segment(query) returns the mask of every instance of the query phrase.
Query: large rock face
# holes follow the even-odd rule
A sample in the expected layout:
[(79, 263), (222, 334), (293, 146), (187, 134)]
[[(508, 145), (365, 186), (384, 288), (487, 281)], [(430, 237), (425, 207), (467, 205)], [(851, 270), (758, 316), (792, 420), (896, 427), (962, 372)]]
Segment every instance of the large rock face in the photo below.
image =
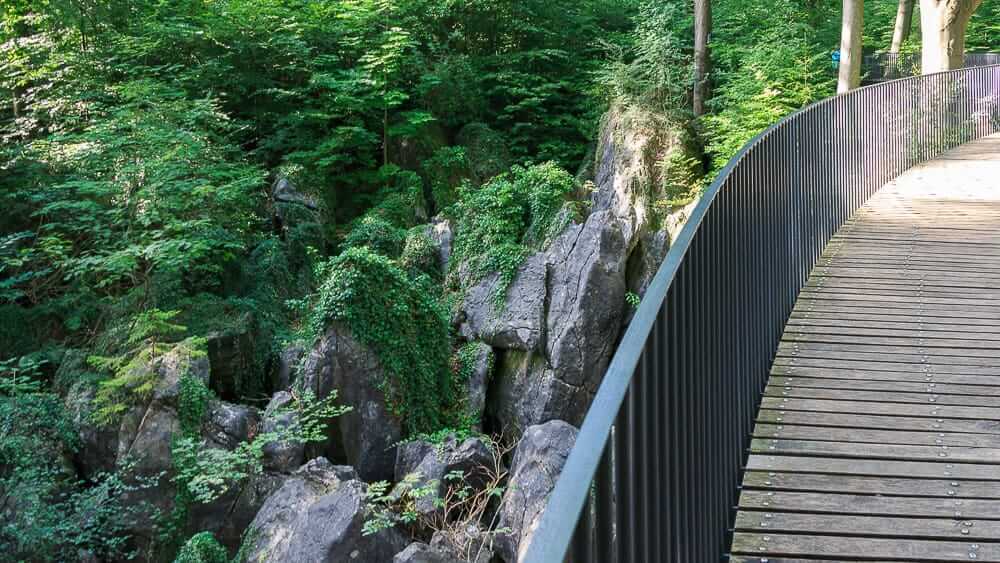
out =
[[(209, 377), (208, 358), (191, 356), (181, 345), (163, 356), (151, 367), (157, 372), (157, 381), (151, 399), (145, 404), (135, 406), (124, 415), (119, 427), (117, 441), (117, 463), (122, 464), (129, 461), (133, 464), (129, 474), (137, 477), (154, 478), (159, 476), (154, 485), (127, 492), (127, 504), (146, 504), (166, 515), (173, 507), (176, 488), (172, 480), (175, 473), (172, 462), (171, 445), (175, 436), (179, 435), (181, 430), (178, 412), (181, 378), (186, 375), (200, 380), (207, 385)], [(151, 540), (156, 528), (152, 511), (143, 511), (133, 523), (133, 531), (141, 542)]]
[(501, 308), (493, 305), (497, 277), (488, 277), (467, 291), (460, 311), (453, 317), (463, 339), (480, 339), (497, 349), (496, 374), (489, 389), (487, 413), (504, 427), (517, 431), (548, 420), (559, 419), (580, 424), (602, 379), (624, 326), (631, 320), (634, 308), (626, 303), (626, 291), (642, 297), (670, 247), (670, 242), (683, 224), (693, 204), (674, 210), (668, 206), (684, 195), (669, 193), (684, 181), (675, 179), (658, 164), (679, 156), (680, 168), (688, 167), (686, 133), (658, 117), (636, 112), (611, 111), (607, 116), (595, 154), (591, 213), (582, 224), (572, 224), (543, 252), (536, 253), (521, 266)]
[[(511, 350), (502, 356), (489, 403), (491, 413), (503, 423), (519, 429), (551, 419), (563, 419), (579, 424), (603, 376), (620, 331), (626, 286), (627, 241), (623, 238), (621, 225), (609, 211), (590, 214), (585, 224), (572, 226), (556, 239), (545, 254), (545, 287), (534, 298), (547, 306), (544, 311), (543, 341), (538, 344), (540, 351), (524, 353), (531, 348), (493, 344)], [(516, 299), (515, 293), (508, 293), (509, 299)]]
[(278, 561), (297, 561), (314, 563), (369, 562), (388, 562), (407, 545), (407, 540), (398, 530), (390, 529), (364, 537), (361, 532), (366, 518), (364, 500), (366, 486), (358, 480), (343, 480), (340, 473), (325, 458), (316, 458), (297, 470), (265, 503), (250, 526), (254, 534), (247, 561), (255, 563)]
[(509, 528), (510, 533), (499, 535), (497, 544), (498, 551), (508, 563), (520, 562), (537, 526), (539, 518), (577, 436), (577, 429), (562, 421), (554, 420), (543, 424), (530, 427), (526, 430), (514, 454), (508, 487), (501, 505), (498, 528)]
[(335, 388), (339, 394), (338, 403), (353, 407), (352, 411), (338, 417), (331, 426), (331, 436), (322, 453), (337, 461), (345, 461), (356, 468), (362, 479), (370, 481), (391, 479), (394, 471), (397, 444), (403, 437), (401, 424), (387, 409), (384, 395), (377, 385), (385, 376), (375, 353), (366, 346), (357, 341), (346, 327), (333, 323), (318, 340), (305, 362), (297, 384), (302, 388), (311, 390), (320, 398), (327, 397)]
[(69, 390), (65, 399), (66, 408), (76, 429), (81, 445), (74, 454), (74, 460), (82, 476), (87, 479), (95, 477), (98, 473), (110, 471), (114, 468), (117, 451), (118, 431), (113, 427), (104, 427), (92, 421), (93, 409), (92, 402), (96, 393), (94, 386), (86, 381), (77, 381)]
[(499, 274), (494, 274), (486, 277), (466, 292), (462, 308), (464, 315), (460, 329), (462, 336), (470, 340), (479, 339), (493, 346), (506, 349), (535, 350), (539, 348), (545, 328), (545, 308), (547, 269), (546, 253), (537, 253), (526, 260), (507, 290), (507, 297), (501, 309), (496, 306), (495, 297), (499, 283)]
[(254, 377), (254, 339), (250, 328), (241, 331), (231, 332), (221, 332), (210, 334), (207, 339), (207, 347), (210, 370), (210, 388), (220, 397), (227, 400), (239, 400), (241, 393), (247, 392), (246, 383)]

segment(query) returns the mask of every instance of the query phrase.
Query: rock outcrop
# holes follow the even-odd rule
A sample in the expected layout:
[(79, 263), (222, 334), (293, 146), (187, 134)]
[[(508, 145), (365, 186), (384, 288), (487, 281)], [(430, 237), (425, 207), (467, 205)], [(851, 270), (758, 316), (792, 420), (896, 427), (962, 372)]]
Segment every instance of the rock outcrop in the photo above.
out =
[(257, 563), (276, 561), (297, 561), (323, 563), (335, 563), (351, 561), (391, 561), (394, 555), (403, 550), (408, 542), (402, 533), (394, 529), (387, 529), (371, 535), (362, 535), (365, 518), (365, 484), (356, 480), (344, 480), (341, 473), (325, 458), (315, 458), (293, 473), (274, 494), (269, 497), (249, 527), (254, 533), (246, 561)]
[(488, 276), (473, 286), (466, 292), (461, 310), (464, 314), (461, 320), (460, 333), (468, 340), (481, 340), (492, 346), (505, 349), (537, 350), (541, 344), (545, 327), (545, 302), (546, 296), (547, 262), (545, 253), (537, 253), (527, 259), (508, 288), (505, 301), (498, 306), (495, 298), (500, 281), (498, 273)]
[[(419, 513), (428, 514), (436, 510), (434, 504), (435, 498), (443, 498), (449, 485), (446, 476), (452, 472), (461, 471), (464, 477), (459, 484), (477, 489), (482, 486), (486, 477), (483, 470), (493, 463), (492, 453), (489, 447), (479, 438), (469, 438), (461, 442), (450, 435), (442, 444), (433, 444), (423, 441), (414, 441), (401, 445), (398, 450), (395, 472), (395, 480), (399, 482), (409, 475), (414, 474), (418, 476), (415, 486), (423, 487), (435, 481), (435, 495), (422, 497), (417, 500), (416, 508)], [(398, 484), (395, 491), (402, 491)]]
[(414, 542), (401, 552), (395, 555), (392, 560), (392, 563), (462, 563), (460, 560), (439, 549), (424, 543)]
[(379, 384), (385, 376), (376, 354), (366, 346), (356, 340), (346, 327), (335, 323), (320, 337), (305, 361), (297, 386), (310, 390), (319, 398), (327, 397), (334, 389), (339, 393), (338, 403), (352, 407), (350, 412), (340, 416), (331, 424), (329, 442), (323, 446), (322, 453), (332, 460), (343, 461), (357, 468), (358, 473), (365, 481), (388, 480), (393, 476), (396, 458), (396, 445), (403, 437), (400, 421), (389, 412), (383, 392), (379, 388)]
[(573, 445), (578, 432), (576, 428), (562, 421), (554, 420), (543, 424), (530, 427), (526, 430), (515, 452), (512, 463), (509, 484), (501, 505), (498, 528), (508, 528), (510, 532), (499, 536), (497, 543), (498, 551), (508, 563), (519, 562), (529, 544), (537, 526), (538, 520)]
[(579, 425), (602, 378), (619, 334), (625, 301), (627, 245), (616, 217), (606, 211), (591, 214), (582, 225), (573, 225), (556, 239), (544, 255), (545, 273), (544, 289), (535, 295), (535, 300), (544, 304), (544, 339), (537, 344), (538, 351), (523, 347), (505, 346), (506, 342), (495, 342), (494, 346), (508, 350), (501, 358), (489, 399), (489, 412), (505, 425), (519, 429), (551, 419), (563, 419)]

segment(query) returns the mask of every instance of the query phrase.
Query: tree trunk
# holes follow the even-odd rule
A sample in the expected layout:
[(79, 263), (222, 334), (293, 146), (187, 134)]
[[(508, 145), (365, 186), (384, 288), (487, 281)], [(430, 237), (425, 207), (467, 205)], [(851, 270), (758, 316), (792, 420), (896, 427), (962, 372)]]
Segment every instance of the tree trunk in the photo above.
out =
[(892, 41), (890, 49), (890, 53), (898, 53), (902, 46), (909, 36), (912, 25), (912, 19), (914, 4), (915, 0), (899, 0)]
[(921, 0), (922, 64), (922, 73), (926, 74), (960, 68), (964, 65), (964, 51), (966, 30), (970, 17), (983, 0)]
[(852, 90), (860, 85), (860, 75), (862, 59), (863, 0), (843, 0), (842, 31), (840, 54), (838, 85), (837, 92), (842, 93)]
[(693, 97), (693, 112), (695, 116), (702, 116), (705, 111), (705, 103), (708, 93), (708, 72), (710, 61), (708, 42), (711, 29), (711, 7), (710, 0), (694, 0), (694, 74)]

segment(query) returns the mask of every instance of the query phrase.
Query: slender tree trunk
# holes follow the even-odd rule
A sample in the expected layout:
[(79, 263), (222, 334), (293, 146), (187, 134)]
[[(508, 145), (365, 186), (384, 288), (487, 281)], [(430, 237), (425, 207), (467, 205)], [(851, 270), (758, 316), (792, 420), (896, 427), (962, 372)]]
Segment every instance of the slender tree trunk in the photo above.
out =
[(969, 20), (983, 0), (921, 0), (922, 70), (924, 74), (960, 68), (964, 65), (965, 36)]
[(702, 116), (705, 111), (705, 101), (708, 95), (708, 77), (710, 58), (708, 42), (711, 29), (711, 7), (710, 0), (694, 0), (694, 74), (693, 97), (693, 112), (695, 116)]
[(851, 90), (860, 86), (860, 75), (862, 59), (863, 0), (843, 0), (842, 29), (838, 84), (837, 93), (843, 93)]
[(890, 53), (898, 53), (902, 46), (909, 36), (912, 25), (912, 17), (915, 0), (899, 0), (892, 41), (890, 49)]

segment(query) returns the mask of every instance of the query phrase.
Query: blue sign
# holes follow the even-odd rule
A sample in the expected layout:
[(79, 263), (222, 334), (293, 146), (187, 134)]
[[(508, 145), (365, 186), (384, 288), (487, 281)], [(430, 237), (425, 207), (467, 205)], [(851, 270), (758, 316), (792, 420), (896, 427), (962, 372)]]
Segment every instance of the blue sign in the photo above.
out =
[(831, 56), (833, 61), (835, 62), (839, 62), (841, 58), (841, 54), (839, 50), (834, 50), (836, 51), (833, 51)]

